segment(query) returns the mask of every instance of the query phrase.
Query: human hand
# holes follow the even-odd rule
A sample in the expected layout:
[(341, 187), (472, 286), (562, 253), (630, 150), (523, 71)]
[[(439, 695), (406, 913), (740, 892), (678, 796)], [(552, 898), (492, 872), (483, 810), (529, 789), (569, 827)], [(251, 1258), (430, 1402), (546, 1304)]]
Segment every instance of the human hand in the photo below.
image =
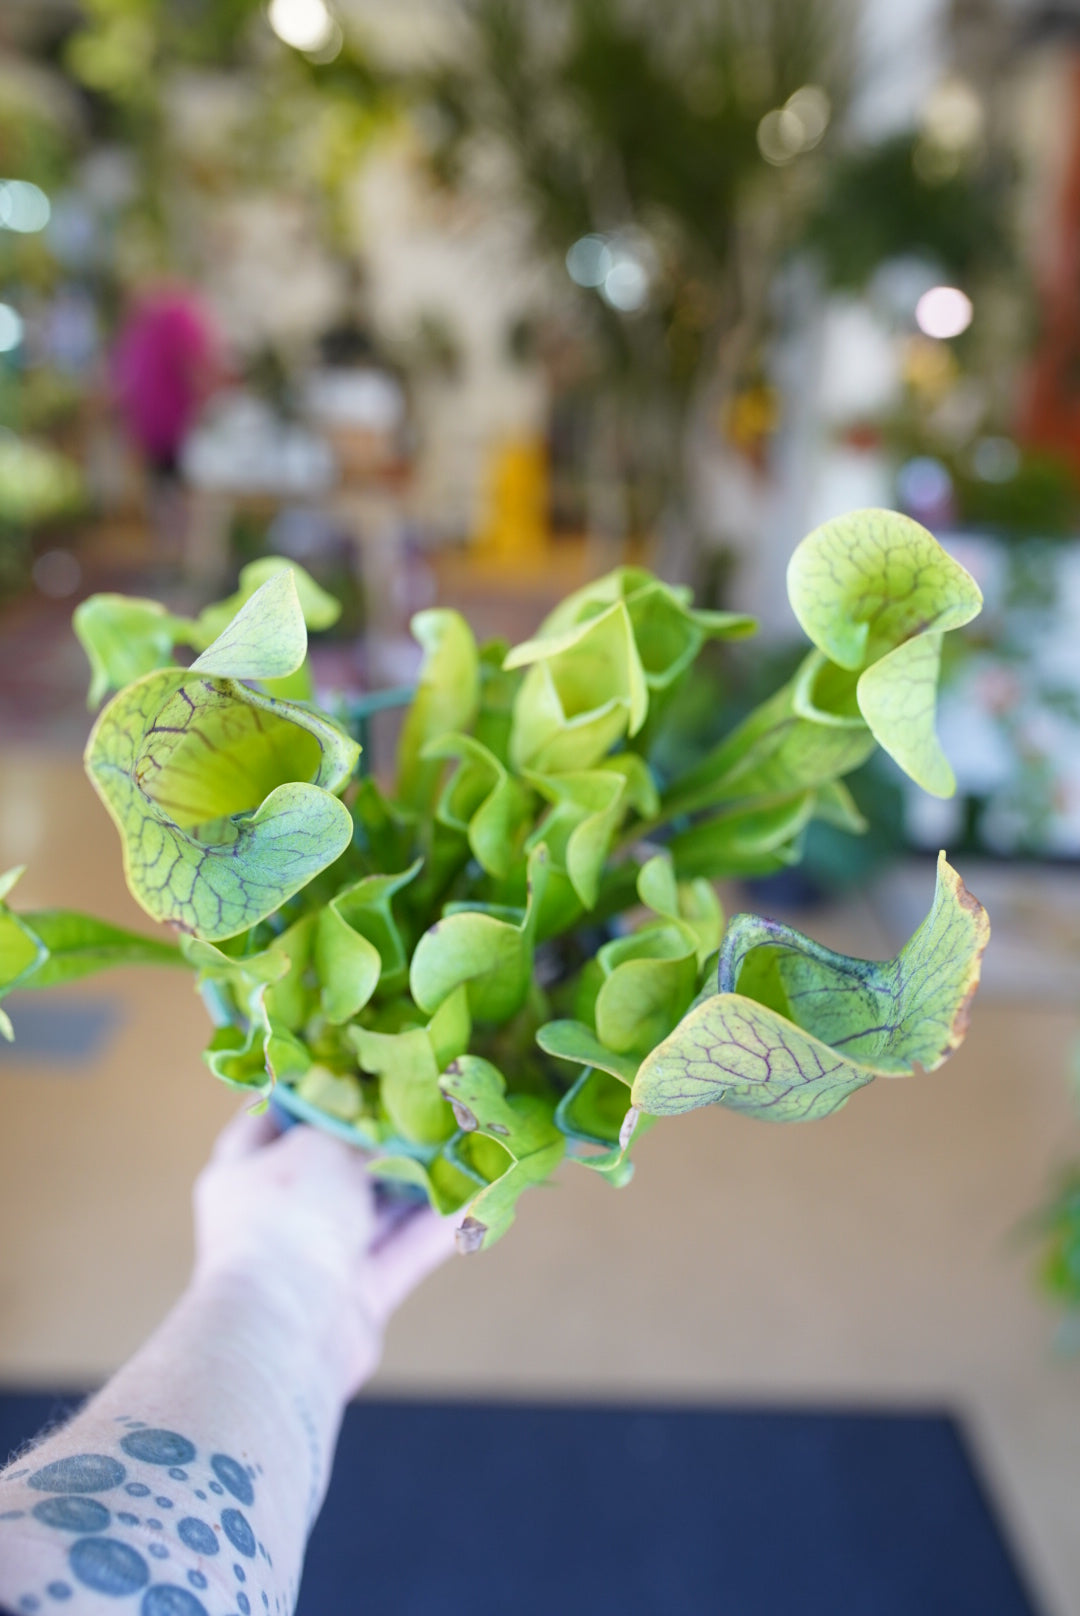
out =
[(396, 1306), (454, 1250), (455, 1219), (440, 1217), (427, 1207), (407, 1208), (399, 1204), (377, 1209), (373, 1183), (359, 1151), (319, 1129), (301, 1125), (280, 1134), (271, 1116), (242, 1113), (224, 1129), (195, 1187), (196, 1284), (224, 1276), (231, 1283), (250, 1286), (309, 1335), (342, 1378), (342, 1395), (347, 1398), (371, 1375), (380, 1358), (384, 1327)]

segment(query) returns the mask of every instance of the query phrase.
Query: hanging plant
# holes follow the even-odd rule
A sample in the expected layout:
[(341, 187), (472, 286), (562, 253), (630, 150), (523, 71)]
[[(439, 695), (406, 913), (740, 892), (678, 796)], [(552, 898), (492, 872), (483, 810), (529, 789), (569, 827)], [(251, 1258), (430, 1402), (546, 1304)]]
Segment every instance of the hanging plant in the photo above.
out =
[[(311, 699), (306, 633), (332, 623), (336, 605), (297, 566), (274, 559), (245, 568), (237, 595), (190, 620), (149, 601), (97, 595), (77, 609), (75, 627), (92, 663), (92, 702), (109, 698), (90, 733), (85, 766), (121, 837), (128, 887), (150, 916), (174, 928), (178, 943), (158, 941), (69, 912), (15, 913), (4, 902), (19, 872), (0, 886), (0, 991), (49, 986), (116, 963), (168, 963), (194, 971), (215, 1025), (204, 1058), (220, 1079), (363, 1147), (376, 1177), (417, 1187), (443, 1213), (467, 1208), (460, 1239), (466, 1250), (490, 1245), (509, 1227), (521, 1191), (550, 1177), (565, 1154), (620, 1186), (630, 1177), (630, 1148), (656, 1119), (713, 1103), (768, 1120), (823, 1118), (874, 1078), (935, 1070), (963, 1039), (988, 932), (987, 916), (942, 855), (931, 913), (894, 961), (866, 962), (834, 953), (786, 926), (743, 913), (725, 924), (713, 882), (724, 876), (768, 873), (796, 863), (811, 819), (864, 828), (842, 779), (879, 745), (928, 792), (947, 796), (954, 784), (934, 731), (936, 680), (943, 634), (976, 616), (981, 600), (973, 579), (915, 522), (884, 511), (862, 511), (820, 527), (798, 547), (787, 575), (792, 606), (812, 645), (796, 676), (683, 777), (664, 782), (650, 765), (670, 699), (708, 640), (751, 634), (751, 619), (703, 610), (641, 568), (622, 568), (568, 597), (525, 645), (477, 645), (465, 620), (451, 610), (423, 611), (413, 624), (425, 661), (403, 725), (393, 783), (359, 773), (358, 743)], [(178, 645), (197, 653), (187, 667), (174, 660)]]

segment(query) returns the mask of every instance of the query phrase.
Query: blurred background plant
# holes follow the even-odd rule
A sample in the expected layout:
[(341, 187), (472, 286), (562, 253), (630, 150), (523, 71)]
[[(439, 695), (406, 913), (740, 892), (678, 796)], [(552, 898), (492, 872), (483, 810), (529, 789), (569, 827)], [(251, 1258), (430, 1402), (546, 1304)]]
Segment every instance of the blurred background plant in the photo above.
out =
[(503, 191), (511, 207), (528, 221), (533, 248), (580, 289), (572, 304), (563, 295), (533, 317), (532, 344), (557, 341), (543, 324), (570, 325), (580, 353), (572, 403), (585, 415), (576, 519), (616, 541), (655, 533), (667, 575), (691, 575), (700, 564), (701, 541), (689, 463), (704, 420), (721, 417), (738, 448), (755, 455), (774, 424), (777, 403), (764, 371), (763, 348), (770, 330), (770, 285), (781, 257), (796, 241), (829, 159), (831, 126), (844, 109), (850, 82), (850, 7), (841, 0), (768, 0), (665, 11), (619, 5), (616, 0), (562, 0), (540, 7), (517, 0), (476, 0), (466, 7), (455, 60), (429, 76), (419, 122), (436, 173), (447, 186)]

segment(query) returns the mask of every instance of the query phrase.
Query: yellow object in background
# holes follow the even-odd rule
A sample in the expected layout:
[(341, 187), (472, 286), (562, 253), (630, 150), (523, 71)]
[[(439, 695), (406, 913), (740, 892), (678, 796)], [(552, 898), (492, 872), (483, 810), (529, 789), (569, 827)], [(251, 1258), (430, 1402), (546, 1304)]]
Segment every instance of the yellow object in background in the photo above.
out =
[(496, 444), (490, 452), (481, 517), (475, 542), (487, 559), (520, 563), (539, 558), (546, 552), (550, 535), (550, 483), (547, 451), (543, 440), (538, 438), (513, 440)]

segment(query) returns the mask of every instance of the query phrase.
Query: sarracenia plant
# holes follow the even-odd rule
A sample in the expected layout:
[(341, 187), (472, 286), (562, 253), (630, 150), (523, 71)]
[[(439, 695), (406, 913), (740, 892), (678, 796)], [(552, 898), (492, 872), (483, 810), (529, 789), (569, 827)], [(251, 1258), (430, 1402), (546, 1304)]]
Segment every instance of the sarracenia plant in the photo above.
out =
[(193, 970), (215, 1026), (204, 1057), (217, 1077), (363, 1146), (378, 1178), (420, 1188), (442, 1212), (468, 1207), (460, 1239), (467, 1250), (489, 1245), (509, 1227), (520, 1191), (551, 1176), (564, 1154), (621, 1186), (630, 1176), (629, 1150), (656, 1118), (715, 1103), (764, 1119), (823, 1118), (875, 1077), (936, 1069), (963, 1038), (989, 929), (985, 914), (941, 855), (932, 910), (896, 959), (873, 963), (838, 955), (782, 924), (741, 913), (725, 926), (713, 881), (774, 871), (797, 862), (807, 824), (817, 816), (858, 834), (864, 823), (842, 779), (880, 746), (925, 790), (944, 797), (955, 784), (934, 729), (941, 638), (980, 611), (977, 585), (922, 527), (899, 515), (869, 509), (826, 524), (801, 543), (787, 571), (791, 607), (812, 644), (796, 675), (682, 777), (664, 781), (650, 764), (672, 696), (708, 640), (751, 634), (750, 618), (695, 609), (689, 595), (636, 568), (622, 568), (569, 596), (525, 645), (478, 644), (454, 610), (425, 610), (413, 621), (424, 662), (402, 729), (393, 783), (364, 774), (347, 725), (313, 703), (306, 632), (330, 626), (337, 607), (298, 566), (273, 558), (244, 569), (237, 595), (187, 620), (151, 601), (96, 595), (78, 608), (74, 625), (92, 664), (91, 702), (109, 698), (90, 733), (85, 766), (120, 835), (128, 886), (145, 911), (179, 934), (173, 945), (67, 912), (14, 913), (4, 902), (19, 872), (0, 885), (0, 990), (46, 987), (116, 963), (169, 963)]

